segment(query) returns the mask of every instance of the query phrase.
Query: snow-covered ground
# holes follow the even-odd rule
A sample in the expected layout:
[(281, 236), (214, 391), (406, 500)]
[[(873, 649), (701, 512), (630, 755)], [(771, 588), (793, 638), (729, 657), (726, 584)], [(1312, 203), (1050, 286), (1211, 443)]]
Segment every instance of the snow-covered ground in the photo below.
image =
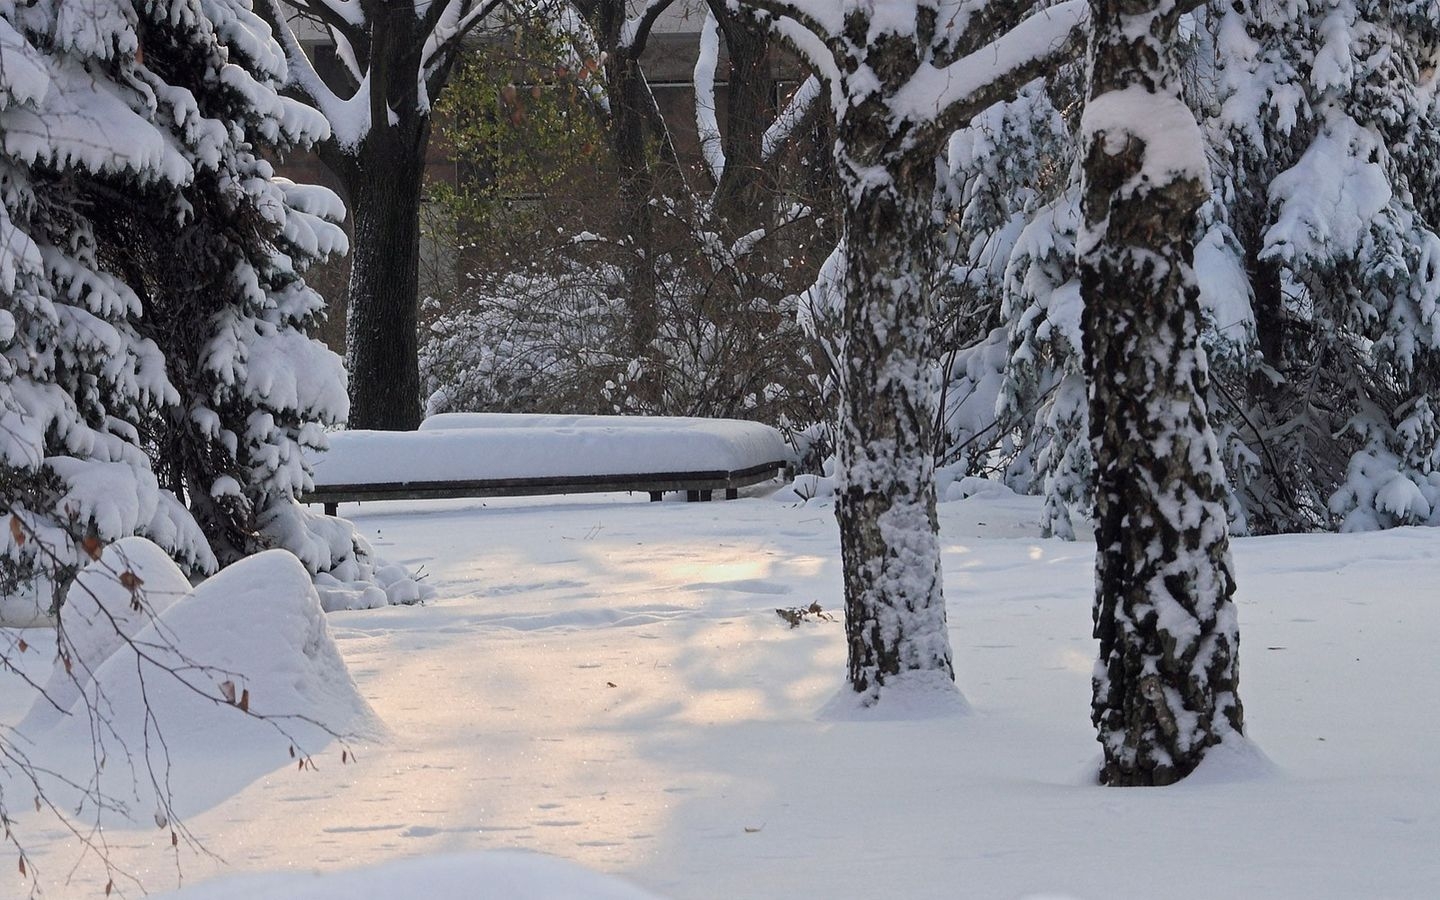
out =
[[(559, 856), (669, 898), (1023, 897), (1124, 898), (1427, 898), (1440, 896), (1440, 690), (1434, 649), (1440, 636), (1440, 536), (1423, 528), (1362, 535), (1278, 537), (1237, 541), (1243, 696), (1250, 734), (1273, 762), (1231, 758), (1172, 789), (1106, 789), (1088, 783), (1099, 754), (1089, 721), (1091, 546), (1036, 538), (1037, 501), (1000, 494), (941, 505), (942, 544), (958, 680), (972, 707), (968, 714), (904, 720), (838, 721), (817, 715), (841, 685), (845, 654), (839, 621), (806, 621), (792, 630), (775, 608), (839, 605), (838, 539), (831, 508), (756, 498), (696, 505), (617, 496), (341, 507), (389, 560), (424, 569), (439, 595), (431, 605), (331, 614), (328, 627), (364, 698), (389, 730), (385, 741), (357, 744), (358, 765), (340, 765), (338, 744), (317, 755), (318, 770), (297, 771), (282, 742), (273, 748), (274, 768), (190, 816), (187, 825), (225, 865), (181, 848), (177, 862), (187, 884), (241, 872), (334, 870), (434, 854), (521, 849)], [(393, 885), (421, 886), (429, 878), (469, 881), (475, 896), (519, 896), (483, 875), (513, 866), (515, 858), (479, 856), (351, 878), (333, 896), (394, 896)], [(25, 811), (18, 824), (51, 896), (100, 896), (106, 880), (87, 865), (64, 883), (80, 852), (45, 817)], [(176, 886), (177, 865), (168, 833), (149, 826), (106, 830), (114, 857), (156, 891)], [(534, 896), (631, 896), (627, 887), (541, 866), (532, 883), (567, 885)], [(190, 897), (329, 896), (295, 878), (245, 883), (303, 887), (292, 894), (211, 885)], [(0, 722), (17, 723), (28, 705), (14, 675), (0, 675)], [(21, 658), (42, 684), (49, 669), (34, 649)]]

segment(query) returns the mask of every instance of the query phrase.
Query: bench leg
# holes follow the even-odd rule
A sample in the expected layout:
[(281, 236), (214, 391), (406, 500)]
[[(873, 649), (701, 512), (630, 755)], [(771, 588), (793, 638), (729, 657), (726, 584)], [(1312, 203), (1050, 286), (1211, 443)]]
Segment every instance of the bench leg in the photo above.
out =
[(712, 500), (712, 490), (702, 490), (700, 493), (700, 500), (703, 502), (708, 502)]
[(725, 492), (725, 500), (733, 500), (738, 499), (738, 488), (735, 488), (727, 488)]
[(336, 516), (338, 513), (338, 502), (327, 502), (323, 504), (324, 514), (327, 516)]
[(649, 498), (650, 502), (660, 502), (663, 498), (663, 492), (659, 491), (649, 491)]
[(686, 502), (696, 502), (700, 500), (700, 492), (695, 490), (686, 490)]

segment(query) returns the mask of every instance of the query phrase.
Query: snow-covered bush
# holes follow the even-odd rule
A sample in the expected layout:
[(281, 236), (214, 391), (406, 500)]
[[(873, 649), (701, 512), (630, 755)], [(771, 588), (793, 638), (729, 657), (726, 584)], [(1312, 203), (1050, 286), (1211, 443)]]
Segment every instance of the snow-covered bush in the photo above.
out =
[(527, 271), (475, 272), (469, 288), (446, 303), (433, 302), (433, 317), (421, 341), (421, 373), (427, 395), (427, 414), (458, 411), (507, 411), (681, 415), (746, 418), (778, 425), (816, 421), (814, 396), (808, 386), (807, 341), (796, 322), (793, 306), (772, 289), (745, 297), (731, 274), (709, 268), (701, 246), (677, 247), (660, 265), (658, 334), (642, 354), (631, 353), (627, 340), (630, 324), (626, 271), (608, 241), (583, 240), (563, 242), (546, 262)]

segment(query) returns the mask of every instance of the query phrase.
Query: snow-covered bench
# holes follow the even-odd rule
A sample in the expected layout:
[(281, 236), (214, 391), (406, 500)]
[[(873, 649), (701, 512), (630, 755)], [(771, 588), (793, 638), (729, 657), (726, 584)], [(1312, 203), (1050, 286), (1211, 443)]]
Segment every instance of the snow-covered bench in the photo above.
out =
[(330, 450), (313, 456), (314, 489), (301, 500), (321, 504), (332, 515), (340, 502), (382, 500), (463, 498), (599, 492), (645, 492), (656, 501), (666, 492), (685, 491), (688, 500), (711, 500), (712, 492), (723, 490), (727, 499), (735, 498), (740, 487), (772, 479), (790, 464), (791, 454), (777, 430), (758, 423), (722, 419), (473, 413), (433, 415), (416, 432), (346, 431), (330, 435)]

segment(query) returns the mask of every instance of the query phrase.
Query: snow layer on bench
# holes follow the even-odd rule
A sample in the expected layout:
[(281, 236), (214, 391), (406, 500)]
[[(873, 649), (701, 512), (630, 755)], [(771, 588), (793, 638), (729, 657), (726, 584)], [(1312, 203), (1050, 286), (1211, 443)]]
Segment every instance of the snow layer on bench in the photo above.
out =
[(445, 414), (428, 419), (417, 432), (346, 431), (331, 435), (329, 452), (313, 456), (316, 486), (351, 484), (652, 474), (678, 472), (736, 471), (791, 458), (791, 452), (776, 429), (757, 423), (727, 419), (509, 414)]

